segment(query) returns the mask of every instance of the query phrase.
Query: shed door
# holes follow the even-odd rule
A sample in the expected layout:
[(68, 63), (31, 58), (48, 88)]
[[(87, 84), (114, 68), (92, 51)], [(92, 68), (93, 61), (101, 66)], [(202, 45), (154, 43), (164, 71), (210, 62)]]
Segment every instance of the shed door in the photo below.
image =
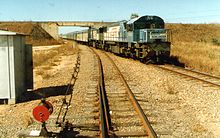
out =
[(9, 55), (8, 42), (8, 37), (6, 36), (0, 36), (0, 99), (10, 98), (10, 92), (9, 75), (9, 63), (8, 59)]

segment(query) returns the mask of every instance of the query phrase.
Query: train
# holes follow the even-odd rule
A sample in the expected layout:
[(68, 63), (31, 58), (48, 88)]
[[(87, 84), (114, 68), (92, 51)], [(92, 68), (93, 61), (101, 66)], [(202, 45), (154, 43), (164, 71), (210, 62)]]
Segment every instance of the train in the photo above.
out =
[(153, 16), (145, 15), (128, 20), (128, 21), (124, 20), (117, 22), (104, 26), (97, 28), (90, 28), (82, 31), (78, 31), (66, 34), (64, 38), (72, 39), (80, 43), (86, 44), (90, 46), (114, 53), (122, 56), (140, 60), (141, 62), (148, 63), (159, 63), (164, 62), (168, 60), (170, 56), (171, 44), (171, 31), (165, 28), (165, 22), (161, 17), (157, 16)]

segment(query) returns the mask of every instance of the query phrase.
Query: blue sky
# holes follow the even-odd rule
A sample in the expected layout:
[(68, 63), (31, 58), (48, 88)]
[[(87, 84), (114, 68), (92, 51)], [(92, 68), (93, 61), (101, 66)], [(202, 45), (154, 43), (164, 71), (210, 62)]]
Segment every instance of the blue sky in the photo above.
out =
[[(64, 20), (65, 21), (117, 21), (125, 19), (129, 19), (131, 13), (136, 13), (140, 15), (156, 15), (162, 17), (166, 22), (173, 23), (220, 23), (220, 0), (0, 0), (0, 21), (60, 21)], [(69, 28), (62, 28), (61, 31), (67, 29)]]

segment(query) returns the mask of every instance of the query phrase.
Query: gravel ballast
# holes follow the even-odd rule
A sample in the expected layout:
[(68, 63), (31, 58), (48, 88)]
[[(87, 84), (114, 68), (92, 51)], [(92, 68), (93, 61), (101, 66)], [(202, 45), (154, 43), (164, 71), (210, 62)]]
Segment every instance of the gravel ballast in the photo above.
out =
[(143, 64), (137, 61), (130, 59), (123, 58), (112, 55), (111, 56), (114, 60), (122, 72), (128, 83), (133, 90), (143, 92), (144, 94), (144, 99), (147, 100), (147, 103), (141, 104), (144, 108), (144, 104), (148, 105), (147, 108), (151, 115), (150, 115), (149, 119), (156, 123), (152, 125), (161, 137), (166, 136), (181, 137), (218, 137), (220, 134), (219, 120), (220, 114), (220, 102), (218, 99), (220, 98), (219, 89), (212, 87), (208, 87), (197, 81), (194, 81), (187, 78), (180, 77), (170, 73), (163, 70), (158, 69), (152, 66)]

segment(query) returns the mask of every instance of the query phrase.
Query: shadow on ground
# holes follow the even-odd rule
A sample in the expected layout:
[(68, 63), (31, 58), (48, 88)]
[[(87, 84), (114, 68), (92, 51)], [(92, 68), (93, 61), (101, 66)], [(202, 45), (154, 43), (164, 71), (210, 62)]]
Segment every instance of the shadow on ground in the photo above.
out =
[(169, 64), (170, 64), (181, 67), (185, 67), (185, 64), (179, 61), (179, 58), (176, 56), (171, 56), (169, 59)]
[[(74, 129), (76, 128), (71, 124), (69, 122), (67, 125), (66, 123), (60, 132), (50, 132), (49, 130), (49, 133), (46, 129), (46, 131), (42, 131), (43, 129), (40, 131), (44, 133), (40, 133), (39, 137), (43, 137), (58, 138), (91, 138), (93, 137), (81, 135), (79, 131), (75, 131)], [(30, 131), (26, 130), (25, 131), (21, 131), (18, 135), (19, 138), (28, 137), (34, 137), (30, 135)], [(99, 129), (96, 129), (97, 132), (99, 132)]]
[[(46, 98), (52, 96), (56, 96), (68, 94), (71, 94), (73, 89), (72, 90), (72, 86), (64, 85), (62, 86), (46, 87), (37, 89), (32, 91), (27, 91), (29, 92), (24, 93), (18, 102), (20, 103), (29, 101), (36, 100), (43, 98)], [(68, 91), (66, 94), (67, 89)]]

